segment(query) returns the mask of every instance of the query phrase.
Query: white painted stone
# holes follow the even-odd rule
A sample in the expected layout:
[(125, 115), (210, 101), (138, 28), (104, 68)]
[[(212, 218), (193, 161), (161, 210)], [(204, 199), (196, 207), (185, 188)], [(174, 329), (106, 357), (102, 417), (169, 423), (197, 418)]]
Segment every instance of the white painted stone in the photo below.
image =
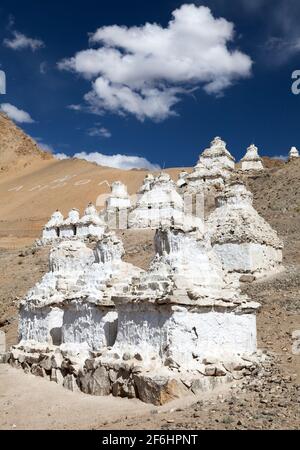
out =
[(276, 232), (257, 212), (252, 205), (252, 195), (241, 182), (234, 182), (226, 188), (224, 192), (217, 198), (217, 209), (208, 217), (207, 226), (214, 249), (222, 261), (225, 271), (240, 273), (250, 272), (256, 276), (267, 275), (273, 272), (281, 269), (282, 257), (282, 249), (283, 245)]
[(241, 169), (244, 171), (259, 171), (264, 169), (262, 161), (258, 153), (258, 148), (253, 144), (251, 144), (247, 149), (245, 156), (241, 159)]

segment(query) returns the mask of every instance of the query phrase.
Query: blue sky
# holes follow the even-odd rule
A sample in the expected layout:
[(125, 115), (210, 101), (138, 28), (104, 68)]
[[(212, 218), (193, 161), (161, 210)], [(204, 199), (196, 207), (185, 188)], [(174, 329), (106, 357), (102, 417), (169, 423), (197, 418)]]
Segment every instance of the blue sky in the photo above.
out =
[(67, 155), (96, 152), (101, 155), (126, 155), (118, 158), (105, 158), (107, 164), (112, 161), (123, 168), (124, 164), (147, 165), (144, 160), (126, 157), (138, 156), (162, 167), (185, 166), (194, 165), (200, 153), (217, 134), (227, 142), (228, 148), (237, 159), (243, 155), (247, 146), (253, 142), (258, 146), (261, 154), (272, 156), (286, 155), (292, 145), (300, 146), (300, 97), (291, 93), (292, 72), (300, 68), (300, 3), (294, 0), (222, 0), (183, 2), (170, 0), (145, 2), (133, 0), (94, 0), (63, 2), (2, 0), (0, 4), (0, 63), (7, 76), (7, 94), (0, 96), (2, 107), (24, 130), (46, 147)]

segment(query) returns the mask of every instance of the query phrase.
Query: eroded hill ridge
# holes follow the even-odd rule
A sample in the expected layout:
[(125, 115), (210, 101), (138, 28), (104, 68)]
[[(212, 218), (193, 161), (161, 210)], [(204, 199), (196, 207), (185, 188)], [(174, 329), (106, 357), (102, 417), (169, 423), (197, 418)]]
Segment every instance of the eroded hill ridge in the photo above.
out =
[(13, 123), (5, 114), (0, 112), (0, 171), (6, 171), (10, 169), (12, 165), (16, 165), (23, 167), (34, 159), (39, 159), (48, 160), (54, 158), (51, 154), (42, 150), (34, 140), (30, 137), (20, 128)]

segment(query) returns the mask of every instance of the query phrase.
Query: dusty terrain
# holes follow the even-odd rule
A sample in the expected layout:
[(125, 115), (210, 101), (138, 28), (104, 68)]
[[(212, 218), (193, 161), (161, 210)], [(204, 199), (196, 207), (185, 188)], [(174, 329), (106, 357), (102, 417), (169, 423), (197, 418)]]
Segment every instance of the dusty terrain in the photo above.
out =
[[(218, 392), (199, 398), (184, 399), (158, 408), (133, 400), (93, 397), (67, 391), (53, 383), (27, 375), (6, 365), (0, 365), (0, 429), (24, 428), (28, 429), (79, 428), (99, 429), (142, 428), (146, 429), (167, 428), (247, 429), (251, 428), (274, 429), (294, 429), (300, 426), (300, 357), (291, 354), (291, 333), (300, 326), (300, 160), (285, 165), (282, 161), (265, 160), (268, 170), (261, 175), (245, 180), (254, 195), (254, 205), (278, 232), (284, 242), (284, 263), (286, 270), (273, 278), (242, 286), (249, 296), (263, 305), (258, 315), (258, 347), (273, 355), (272, 366), (266, 367), (263, 377), (249, 375), (243, 380)], [(107, 183), (119, 179), (128, 185), (130, 193), (134, 193), (145, 175), (145, 171), (123, 171), (101, 167), (82, 161), (75, 160), (59, 161), (39, 155), (35, 157), (25, 151), (21, 165), (11, 164), (10, 157), (5, 153), (5, 168), (0, 175), (0, 328), (6, 332), (8, 346), (17, 340), (17, 302), (47, 269), (48, 248), (34, 250), (33, 244), (47, 218), (58, 205), (64, 214), (73, 206), (83, 209), (90, 200), (96, 202), (98, 195), (110, 192)], [(119, 234), (123, 239), (126, 251), (126, 260), (146, 269), (153, 255), (153, 231), (120, 230)], [(175, 177), (179, 169), (170, 169), (169, 173)], [(0, 163), (3, 137), (0, 131)]]

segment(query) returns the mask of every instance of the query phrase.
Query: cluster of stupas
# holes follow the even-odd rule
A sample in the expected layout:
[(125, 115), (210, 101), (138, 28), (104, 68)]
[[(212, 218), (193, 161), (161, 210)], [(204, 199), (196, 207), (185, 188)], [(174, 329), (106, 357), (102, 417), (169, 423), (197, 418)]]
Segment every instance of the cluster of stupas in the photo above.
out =
[(67, 218), (65, 219), (60, 211), (56, 210), (44, 227), (42, 234), (42, 243), (47, 244), (60, 240), (72, 238), (98, 237), (99, 238), (103, 235), (106, 225), (104, 221), (100, 217), (95, 207), (92, 203), (89, 203), (81, 218), (78, 210), (74, 208), (70, 210)]
[(42, 244), (50, 244), (57, 241), (66, 239), (79, 238), (86, 239), (93, 238), (100, 239), (104, 232), (108, 224), (113, 228), (117, 228), (117, 222), (116, 217), (124, 211), (127, 214), (131, 205), (130, 198), (127, 191), (127, 187), (119, 181), (112, 183), (110, 196), (106, 199), (106, 208), (99, 214), (94, 206), (90, 201), (81, 218), (78, 210), (74, 208), (70, 211), (66, 220), (60, 211), (56, 210), (52, 215), (50, 219), (43, 229), (41, 241)]
[[(126, 186), (119, 182), (113, 183), (111, 196), (107, 200), (104, 210), (99, 212), (90, 203), (81, 219), (77, 210), (72, 209), (66, 221), (57, 210), (44, 228), (42, 242), (52, 244), (49, 260), (49, 271), (20, 303), (19, 344), (11, 349), (10, 364), (61, 384), (69, 389), (96, 395), (112, 395), (132, 398), (136, 397), (146, 402), (161, 404), (186, 393), (194, 393), (243, 376), (243, 371), (260, 363), (256, 345), (256, 313), (260, 305), (241, 294), (239, 282), (274, 273), (282, 267), (282, 244), (274, 230), (253, 208), (252, 196), (243, 183), (231, 180), (235, 162), (221, 139), (216, 138), (200, 158), (192, 174), (181, 174), (177, 186), (166, 172), (156, 175), (148, 174), (138, 192), (135, 204), (131, 205)], [(155, 229), (153, 260), (146, 271), (123, 261), (124, 247), (110, 225), (110, 217), (120, 213), (126, 213), (126, 227), (133, 229)], [(193, 192), (206, 189), (207, 185), (218, 185), (221, 190), (216, 199), (216, 208), (204, 223), (202, 219), (186, 211), (182, 187)]]

